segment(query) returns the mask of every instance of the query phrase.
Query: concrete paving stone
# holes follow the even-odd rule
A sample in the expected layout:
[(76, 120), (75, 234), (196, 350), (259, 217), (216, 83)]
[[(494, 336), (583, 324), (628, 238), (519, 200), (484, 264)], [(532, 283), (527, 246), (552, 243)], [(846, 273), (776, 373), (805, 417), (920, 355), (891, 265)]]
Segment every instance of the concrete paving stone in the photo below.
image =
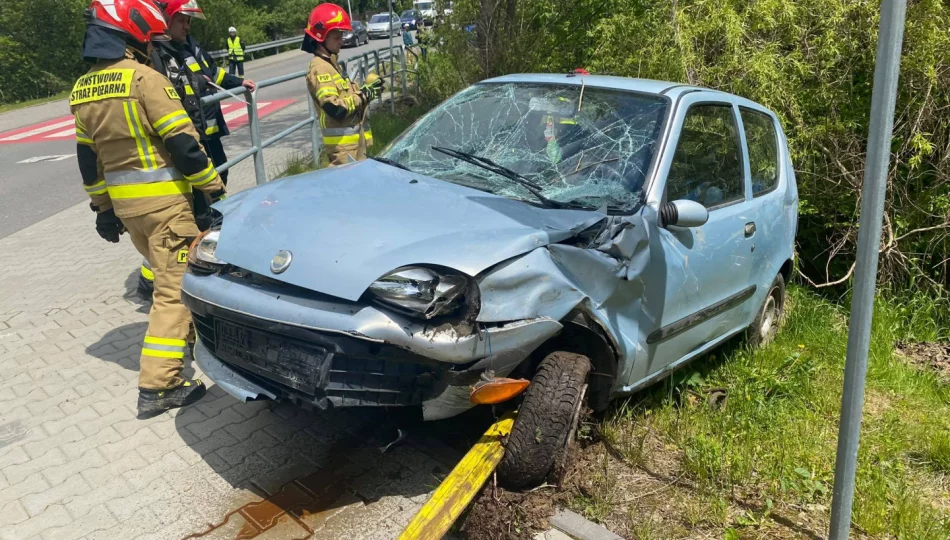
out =
[(62, 505), (55, 505), (48, 508), (41, 514), (19, 524), (11, 527), (0, 528), (0, 540), (26, 540), (38, 537), (43, 532), (53, 527), (58, 527), (65, 526), (71, 523), (73, 519)]
[(66, 457), (60, 449), (54, 449), (40, 458), (22, 462), (18, 464), (4, 467), (2, 471), (5, 478), (12, 485), (18, 484), (28, 477), (37, 472), (40, 472), (50, 467), (61, 465), (67, 462)]
[(372, 504), (366, 504), (361, 506), (349, 508), (328, 520), (322, 529), (314, 533), (311, 540), (336, 540), (342, 538), (354, 538), (361, 539), (366, 535), (373, 533), (381, 528), (384, 522), (394, 513), (392, 507)]
[(88, 422), (100, 418), (99, 414), (91, 407), (87, 407), (67, 416), (47, 421), (41, 424), (45, 432), (52, 436), (56, 436), (70, 426), (78, 426), (82, 422)]
[[(124, 393), (117, 396), (103, 396), (96, 401), (91, 403), (93, 407), (100, 415), (104, 416), (109, 414), (120, 408), (125, 407), (131, 404), (137, 403), (138, 390), (136, 386), (128, 389)], [(94, 396), (90, 396), (89, 399), (93, 399)]]
[(174, 452), (168, 454), (158, 461), (141, 468), (130, 470), (122, 475), (136, 489), (141, 489), (156, 479), (165, 477), (175, 471), (182, 471), (190, 466), (179, 456)]
[(139, 431), (157, 423), (166, 422), (173, 417), (167, 412), (160, 415), (150, 418), (142, 420), (135, 418), (134, 412), (137, 403), (133, 402), (128, 405), (128, 412), (123, 420), (115, 423), (111, 426), (125, 438), (130, 437)]
[(235, 406), (235, 410), (247, 418), (250, 418), (256, 416), (265, 410), (269, 411), (273, 407), (274, 403), (273, 401), (266, 399), (260, 399), (262, 400), (251, 401)]
[(232, 467), (218, 468), (215, 469), (219, 476), (232, 486), (239, 485), (268, 475), (281, 463), (270, 460), (265, 460), (256, 454), (247, 457), (243, 462)]
[(27, 451), (21, 446), (20, 446), (1, 452), (0, 453), (0, 471), (2, 471), (6, 468), (22, 464), (30, 460), (31, 458)]
[(120, 497), (114, 498), (106, 503), (107, 508), (122, 522), (126, 521), (141, 508), (150, 507), (155, 507), (159, 502), (176, 497), (178, 493), (168, 482), (161, 478), (159, 478), (143, 489), (139, 489), (127, 497)]
[(581, 540), (622, 540), (624, 539), (603, 527), (588, 520), (582, 516), (566, 509), (561, 509), (549, 520), (551, 526), (566, 533), (571, 537)]
[(56, 486), (62, 483), (68, 479), (83, 472), (88, 469), (105, 466), (109, 463), (103, 455), (94, 448), (84, 453), (78, 458), (73, 458), (62, 465), (47, 468), (43, 470), (43, 474), (51, 486)]
[[(246, 420), (239, 423), (230, 425), (225, 428), (227, 432), (240, 441), (245, 440), (255, 433), (263, 430), (269, 426), (281, 422), (283, 419), (267, 410), (262, 410), (257, 414), (250, 417), (245, 416)], [(243, 407), (236, 406), (235, 409), (241, 415)]]
[(234, 445), (225, 447), (215, 452), (231, 465), (236, 465), (249, 455), (274, 446), (279, 442), (262, 431), (258, 431), (245, 440), (241, 441)]
[(0, 508), (0, 529), (23, 522), (29, 519), (29, 516), (25, 509), (19, 501), (13, 501)]
[(533, 540), (574, 540), (573, 538), (562, 532), (556, 529), (552, 529), (544, 532), (538, 533), (533, 537)]
[(115, 443), (121, 439), (120, 435), (111, 426), (107, 426), (95, 435), (89, 436), (84, 439), (68, 444), (63, 445), (62, 449), (67, 458), (73, 460), (85, 454), (90, 450), (101, 446), (105, 444)]
[(65, 389), (49, 397), (40, 400), (30, 399), (26, 406), (29, 411), (34, 415), (38, 415), (43, 412), (52, 408), (59, 407), (60, 404), (71, 399), (77, 399), (81, 396), (72, 389)]
[(306, 460), (292, 457), (289, 462), (282, 463), (276, 468), (271, 471), (265, 476), (255, 479), (254, 484), (264, 492), (269, 495), (274, 495), (286, 484), (300, 478), (316, 473), (320, 470), (315, 464)]
[(210, 418), (216, 416), (229, 407), (242, 403), (228, 394), (209, 400), (210, 394), (203, 398), (200, 402), (196, 403), (194, 407), (206, 416)]
[(123, 437), (113, 426), (109, 426), (105, 431), (110, 430), (116, 432), (119, 436), (118, 440), (100, 446), (99, 451), (111, 462), (123, 457), (129, 453), (133, 453), (138, 449), (151, 445), (160, 441), (159, 437), (150, 430), (144, 429), (138, 431), (131, 435)]
[(69, 497), (87, 493), (91, 488), (81, 475), (76, 474), (60, 484), (44, 491), (23, 497), (21, 501), (31, 517), (35, 516), (43, 512), (47, 507), (60, 502)]
[(94, 508), (88, 513), (77, 519), (67, 526), (49, 529), (42, 534), (42, 540), (77, 540), (96, 531), (104, 530), (117, 526), (119, 523), (106, 508), (103, 504)]
[(119, 422), (128, 420), (128, 412), (124, 410), (118, 410), (105, 416), (97, 416), (97, 418), (81, 422), (77, 424), (81, 431), (88, 436), (94, 435), (103, 429)]
[(136, 512), (127, 520), (114, 527), (97, 531), (86, 535), (82, 540), (131, 540), (152, 532), (161, 528), (162, 524), (151, 509), (147, 508), (142, 508)]
[(187, 430), (183, 430), (179, 437), (187, 446), (192, 452), (202, 456), (208, 456), (216, 452), (221, 449), (238, 444), (240, 442), (233, 437), (222, 427), (204, 438), (199, 438)]
[(100, 505), (104, 505), (116, 497), (125, 497), (130, 495), (135, 492), (126, 480), (120, 476), (115, 476), (108, 481), (97, 486), (93, 486), (92, 490), (86, 493), (64, 499), (63, 503), (72, 516), (78, 519), (82, 516), (86, 515), (90, 510)]
[(208, 417), (193, 407), (187, 407), (168, 412), (173, 419), (173, 422), (161, 422), (150, 425), (150, 429), (161, 438), (165, 438), (180, 435), (187, 432), (183, 428), (195, 423), (207, 420)]
[(361, 540), (395, 540), (401, 534), (405, 527), (401, 525), (393, 519), (382, 520), (377, 529), (371, 533), (361, 536)]
[(240, 423), (245, 418), (231, 408), (223, 410), (221, 413), (204, 421), (195, 423), (188, 426), (187, 429), (200, 438), (204, 438), (211, 435), (214, 431), (232, 424)]
[(116, 459), (99, 468), (91, 468), (82, 472), (83, 476), (92, 487), (98, 487), (110, 482), (114, 477), (123, 475), (128, 472), (143, 469), (149, 465), (136, 451), (129, 451)]
[(165, 501), (161, 505), (157, 505), (152, 509), (165, 527), (172, 526), (178, 522), (190, 522), (198, 525), (190, 527), (189, 532), (194, 533), (210, 529), (213, 525), (223, 523), (226, 519), (228, 512), (236, 510), (249, 503), (255, 503), (262, 500), (261, 494), (253, 489), (248, 489), (245, 485), (230, 489), (225, 493), (214, 489), (197, 490), (181, 493), (175, 498)]

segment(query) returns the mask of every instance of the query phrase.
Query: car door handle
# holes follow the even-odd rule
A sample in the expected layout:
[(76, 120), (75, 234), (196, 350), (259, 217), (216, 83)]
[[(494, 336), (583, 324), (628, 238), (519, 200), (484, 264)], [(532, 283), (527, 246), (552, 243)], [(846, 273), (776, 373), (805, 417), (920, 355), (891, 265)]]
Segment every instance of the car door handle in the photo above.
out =
[(751, 237), (755, 234), (756, 230), (756, 225), (754, 222), (750, 222), (745, 225), (745, 226), (744, 230), (746, 239), (747, 238)]

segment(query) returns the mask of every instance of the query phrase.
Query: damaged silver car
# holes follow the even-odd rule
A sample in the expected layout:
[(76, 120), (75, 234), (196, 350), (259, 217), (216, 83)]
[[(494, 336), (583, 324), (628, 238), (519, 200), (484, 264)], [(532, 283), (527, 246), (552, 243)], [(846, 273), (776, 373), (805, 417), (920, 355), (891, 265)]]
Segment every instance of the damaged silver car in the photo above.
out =
[(470, 86), (425, 115), (374, 159), (276, 181), (233, 196), (215, 206), (224, 218), (192, 246), (183, 292), (197, 329), (196, 361), (206, 375), (239, 400), (277, 399), (315, 407), (420, 406), (425, 419), (445, 419), (479, 404), (517, 399), (519, 413), (500, 471), (514, 487), (539, 482), (549, 474), (570, 437), (582, 406), (602, 411), (612, 398), (637, 391), (742, 332), (756, 345), (773, 337), (782, 318), (798, 219), (798, 194), (786, 140), (776, 116), (760, 105), (726, 93), (665, 82), (573, 75), (511, 75)]

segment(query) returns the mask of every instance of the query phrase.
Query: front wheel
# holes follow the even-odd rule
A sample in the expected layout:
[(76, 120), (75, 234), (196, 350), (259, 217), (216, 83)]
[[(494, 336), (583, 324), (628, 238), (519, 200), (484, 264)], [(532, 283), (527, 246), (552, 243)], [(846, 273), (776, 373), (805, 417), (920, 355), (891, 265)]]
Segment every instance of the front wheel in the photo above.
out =
[(778, 274), (770, 288), (767, 296), (755, 319), (747, 331), (748, 344), (755, 348), (760, 348), (769, 344), (775, 337), (784, 319), (786, 298), (786, 291), (785, 282), (782, 274)]
[(519, 489), (540, 484), (564, 457), (579, 418), (586, 387), (586, 380), (591, 368), (590, 360), (584, 355), (558, 351), (550, 354), (542, 361), (526, 392), (507, 444), (505, 454), (498, 468), (499, 476), (506, 487)]

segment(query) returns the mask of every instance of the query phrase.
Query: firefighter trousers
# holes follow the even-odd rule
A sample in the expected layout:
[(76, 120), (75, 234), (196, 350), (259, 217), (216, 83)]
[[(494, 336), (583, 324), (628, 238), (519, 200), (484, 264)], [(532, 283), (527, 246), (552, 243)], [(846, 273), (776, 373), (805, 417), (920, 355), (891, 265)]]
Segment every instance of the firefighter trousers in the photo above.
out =
[(120, 218), (130, 234), (134, 246), (149, 262), (154, 273), (154, 289), (152, 306), (149, 316), (149, 322), (140, 357), (139, 387), (145, 389), (160, 390), (175, 388), (183, 382), (180, 373), (182, 369), (191, 319), (190, 312), (181, 300), (181, 284), (187, 265), (187, 255), (190, 244), (199, 233), (191, 206), (187, 201), (143, 216)]
[(337, 145), (330, 147), (325, 147), (324, 152), (331, 167), (343, 165), (351, 162), (350, 157), (356, 161), (361, 161), (367, 158), (366, 145), (363, 140), (356, 144), (347, 144)]

